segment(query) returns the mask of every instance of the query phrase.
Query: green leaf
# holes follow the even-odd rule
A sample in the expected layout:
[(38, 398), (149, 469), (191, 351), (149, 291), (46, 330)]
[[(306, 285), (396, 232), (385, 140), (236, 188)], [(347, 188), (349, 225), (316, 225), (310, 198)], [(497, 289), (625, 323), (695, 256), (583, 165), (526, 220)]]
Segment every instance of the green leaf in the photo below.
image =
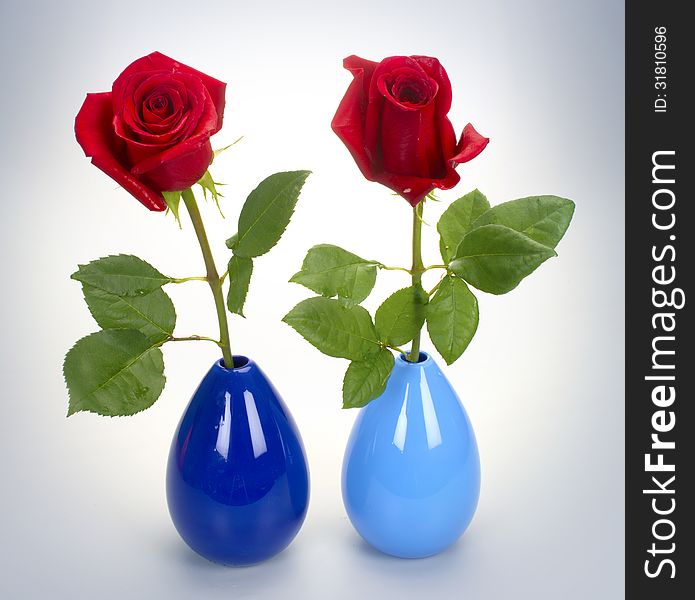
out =
[(437, 224), (437, 229), (440, 235), (440, 250), (443, 260), (447, 263), (455, 256), (456, 250), (463, 238), (470, 230), (473, 222), (490, 208), (488, 200), (479, 190), (476, 189), (455, 201), (444, 211)]
[(233, 236), (226, 240), (226, 244), (227, 248), (232, 249), (236, 246), (238, 238), (238, 234), (234, 234)]
[(555, 196), (544, 195), (524, 198), (503, 203), (495, 206), (483, 214), (473, 223), (473, 227), (478, 227), (490, 224), (502, 225), (524, 234), (533, 240), (543, 245), (554, 249), (562, 238), (570, 223), (574, 212), (575, 206), (571, 200)]
[(343, 382), (343, 408), (353, 408), (362, 407), (383, 393), (394, 365), (394, 357), (390, 350), (382, 348), (379, 352), (371, 355), (363, 360), (351, 362), (345, 374)]
[(173, 334), (176, 321), (176, 313), (172, 302), (168, 295), (162, 290), (158, 289), (144, 296), (121, 297), (83, 283), (83, 294), (90, 311), (96, 322), (104, 329), (137, 329), (154, 344), (164, 341)]
[(407, 343), (415, 337), (424, 324), (428, 299), (427, 293), (420, 287), (411, 286), (397, 291), (386, 299), (377, 310), (375, 314), (375, 326), (380, 340), (391, 345), (398, 345)]
[(253, 262), (251, 258), (239, 257), (234, 254), (228, 264), (230, 284), (227, 299), (227, 306), (230, 312), (243, 316), (243, 308), (248, 291), (253, 268)]
[(181, 192), (177, 191), (167, 192), (163, 191), (162, 195), (168, 208), (174, 216), (180, 228), (182, 227), (179, 214), (179, 206), (181, 198)]
[(80, 411), (88, 411), (107, 416), (118, 416), (131, 415), (150, 407), (160, 395), (165, 383), (163, 357), (160, 348), (149, 340), (139, 331), (127, 329), (108, 329), (87, 336), (78, 341), (66, 355), (63, 370), (70, 397), (68, 416)]
[(150, 293), (173, 280), (163, 274), (146, 262), (132, 255), (119, 254), (98, 259), (84, 265), (79, 265), (78, 271), (72, 274), (71, 278), (115, 295), (122, 296), (142, 296)]
[(485, 225), (473, 230), (465, 236), (458, 249), (456, 259), (449, 265), (452, 271), (480, 290), (494, 294), (504, 294), (515, 288), (523, 278), (531, 273), (547, 259), (556, 255), (554, 250), (535, 241), (525, 235), (507, 227), (499, 225)]
[(323, 297), (315, 297), (299, 302), (282, 320), (292, 327), (309, 342), (322, 352), (330, 356), (357, 360), (361, 360), (380, 348), (370, 315), (364, 308), (358, 305), (345, 306), (340, 301)]
[(315, 292), (327, 297), (339, 296), (358, 304), (364, 300), (372, 290), (376, 281), (377, 263), (373, 261), (368, 261), (335, 245), (321, 244), (310, 248), (303, 262), (301, 270), (291, 277), (290, 281), (301, 284)]
[(477, 300), (464, 281), (458, 277), (451, 275), (444, 278), (439, 285), (435, 294), (430, 301), (427, 310), (427, 327), (429, 335), (435, 347), (449, 365), (456, 361), (467, 348), (477, 329), (479, 317)]
[(269, 251), (279, 240), (289, 223), (303, 185), (311, 171), (294, 171), (277, 173), (266, 178), (249, 195), (241, 211), (239, 218), (237, 238), (231, 247), (236, 255), (251, 258), (259, 256)]

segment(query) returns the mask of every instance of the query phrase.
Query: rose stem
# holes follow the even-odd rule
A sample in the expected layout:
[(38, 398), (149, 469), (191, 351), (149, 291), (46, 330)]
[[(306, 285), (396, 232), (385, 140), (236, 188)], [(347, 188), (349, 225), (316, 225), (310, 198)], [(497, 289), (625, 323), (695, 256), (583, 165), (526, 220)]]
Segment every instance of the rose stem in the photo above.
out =
[[(421, 251), (422, 217), (424, 200), (419, 203), (413, 209), (412, 242), (412, 266), (411, 270), (412, 284), (415, 294), (417, 289), (421, 285), (422, 275), (424, 268)], [(410, 354), (407, 357), (407, 361), (415, 363), (419, 362), (421, 330), (419, 330), (412, 342)]]
[(215, 303), (220, 333), (220, 344), (223, 355), (223, 366), (227, 368), (233, 368), (234, 364), (231, 349), (227, 318), (222, 288), (222, 280), (218, 274), (200, 212), (192, 190), (188, 188), (182, 192), (182, 197), (191, 219), (203, 256), (207, 273), (207, 280), (210, 286)]

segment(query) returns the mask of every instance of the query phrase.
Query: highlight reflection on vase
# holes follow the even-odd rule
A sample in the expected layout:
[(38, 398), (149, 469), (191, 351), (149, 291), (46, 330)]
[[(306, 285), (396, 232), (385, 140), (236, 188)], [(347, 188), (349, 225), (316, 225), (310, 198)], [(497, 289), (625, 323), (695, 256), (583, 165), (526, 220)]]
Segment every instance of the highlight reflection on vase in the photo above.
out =
[(263, 561), (282, 551), (298, 533), (306, 515), (309, 496), (309, 476), (301, 438), (290, 413), (275, 389), (258, 366), (246, 357), (235, 356), (235, 369), (225, 369), (218, 360), (211, 368), (192, 397), (174, 437), (169, 458), (167, 477), (167, 498), (171, 517), (180, 535), (192, 549), (212, 561), (230, 565), (247, 565)]
[(367, 542), (385, 553), (401, 557), (414, 558), (429, 556), (440, 552), (460, 537), (471, 521), (476, 510), (480, 488), (480, 462), (474, 433), (464, 408), (447, 379), (429, 355), (421, 352), (419, 363), (408, 363), (402, 355), (397, 360), (384, 393), (362, 409), (353, 427), (344, 458), (342, 484), (344, 504), (352, 524)]

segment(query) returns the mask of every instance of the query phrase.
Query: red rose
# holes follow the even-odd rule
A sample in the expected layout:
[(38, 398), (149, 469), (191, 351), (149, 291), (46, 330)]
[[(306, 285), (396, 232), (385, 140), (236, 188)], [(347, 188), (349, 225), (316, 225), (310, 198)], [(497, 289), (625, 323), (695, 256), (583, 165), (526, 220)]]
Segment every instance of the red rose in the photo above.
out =
[(150, 210), (161, 211), (167, 209), (161, 191), (179, 191), (189, 188), (203, 176), (214, 157), (209, 138), (222, 127), (226, 84), (156, 52), (132, 62), (113, 83), (111, 92), (88, 94), (75, 120), (75, 134), (86, 155), (92, 158), (92, 163), (116, 181)]
[(387, 58), (378, 63), (353, 56), (344, 59), (344, 67), (352, 73), (354, 78), (339, 106), (331, 127), (348, 148), (366, 179), (384, 184), (405, 198), (414, 207), (434, 188), (450, 189), (461, 179), (454, 169), (457, 164), (471, 160), (485, 148), (489, 140), (478, 134), (471, 124), (467, 124), (457, 145), (453, 127), (447, 117), (452, 97), (451, 85), (445, 70), (436, 58), (420, 56), (399, 56)]

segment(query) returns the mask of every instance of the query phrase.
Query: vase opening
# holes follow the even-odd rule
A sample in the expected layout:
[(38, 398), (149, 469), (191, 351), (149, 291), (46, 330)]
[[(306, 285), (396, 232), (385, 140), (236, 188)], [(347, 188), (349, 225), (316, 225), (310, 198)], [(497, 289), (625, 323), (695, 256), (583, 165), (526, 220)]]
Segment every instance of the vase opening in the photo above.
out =
[(406, 354), (400, 354), (399, 357), (400, 360), (409, 365), (414, 365), (421, 364), (428, 361), (431, 358), (429, 354), (421, 351), (419, 354), (418, 361), (413, 363), (413, 362), (408, 361)]
[(241, 355), (233, 355), (233, 361), (234, 365), (231, 369), (227, 367), (223, 364), (223, 359), (218, 360), (216, 364), (221, 368), (228, 371), (232, 371), (246, 367), (250, 361), (248, 357)]

